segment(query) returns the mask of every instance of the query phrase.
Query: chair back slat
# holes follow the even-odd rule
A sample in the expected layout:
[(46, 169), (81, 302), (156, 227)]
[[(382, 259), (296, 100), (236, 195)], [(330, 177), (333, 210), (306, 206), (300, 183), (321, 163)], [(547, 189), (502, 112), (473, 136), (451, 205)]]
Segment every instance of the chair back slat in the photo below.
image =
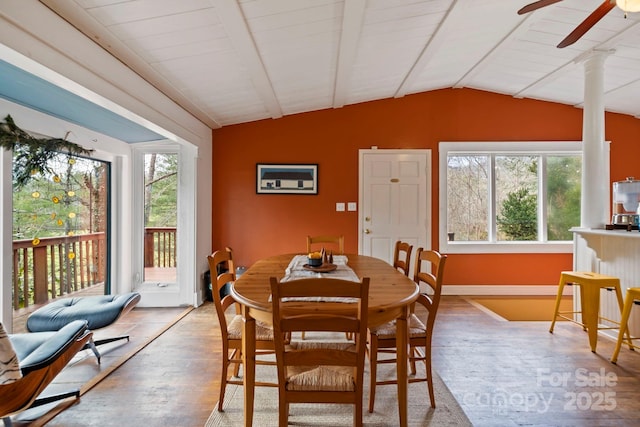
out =
[(417, 302), (427, 307), (428, 315), (426, 324), (429, 335), (432, 332), (441, 296), (445, 263), (446, 265), (447, 255), (442, 254), (435, 250), (425, 250), (419, 247), (416, 254), (414, 281), (422, 288), (427, 287), (426, 292), (421, 292)]
[(410, 268), (410, 262), (413, 246), (406, 242), (399, 241), (396, 242), (394, 252), (394, 261), (393, 266), (397, 269), (401, 271), (407, 276), (409, 276)]
[[(223, 339), (226, 340), (228, 332), (227, 322), (225, 314), (226, 308), (232, 304), (229, 294), (223, 298), (230, 301), (223, 301), (220, 290), (227, 284), (236, 280), (233, 258), (233, 253), (231, 248), (227, 247), (224, 249), (215, 251), (213, 254), (208, 256), (208, 260), (210, 272), (212, 279), (212, 295)], [(236, 304), (236, 313), (240, 314), (240, 309), (239, 304)], [(221, 271), (220, 275), (217, 271)]]

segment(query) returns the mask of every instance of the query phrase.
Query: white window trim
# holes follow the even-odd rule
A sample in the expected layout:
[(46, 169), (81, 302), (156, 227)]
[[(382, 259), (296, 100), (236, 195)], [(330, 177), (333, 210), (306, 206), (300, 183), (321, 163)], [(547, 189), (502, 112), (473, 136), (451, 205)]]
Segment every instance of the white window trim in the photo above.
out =
[[(447, 194), (447, 158), (450, 153), (494, 154), (498, 152), (502, 154), (516, 154), (526, 152), (553, 152), (559, 154), (565, 153), (572, 154), (582, 151), (582, 143), (578, 141), (508, 141), (504, 142), (439, 142), (439, 248), (442, 252), (462, 254), (481, 253), (573, 253), (573, 241), (553, 242), (476, 242), (448, 241)], [(604, 160), (608, 163), (608, 158)]]

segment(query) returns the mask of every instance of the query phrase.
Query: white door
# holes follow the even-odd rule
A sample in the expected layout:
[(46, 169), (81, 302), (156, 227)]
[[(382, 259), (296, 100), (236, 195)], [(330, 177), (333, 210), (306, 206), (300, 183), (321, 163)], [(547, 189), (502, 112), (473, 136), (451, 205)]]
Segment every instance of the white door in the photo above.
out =
[(406, 241), (414, 246), (414, 254), (418, 247), (430, 248), (431, 185), (430, 178), (431, 150), (373, 150), (360, 150), (360, 178), (359, 253), (380, 258), (392, 264), (395, 241), (399, 240)]
[(193, 251), (196, 231), (191, 201), (195, 198), (195, 166), (190, 147), (172, 143), (138, 143), (134, 148), (134, 171), (132, 220), (133, 250), (132, 265), (134, 278), (133, 289), (142, 295), (138, 307), (174, 307), (194, 304), (195, 283), (195, 267)]

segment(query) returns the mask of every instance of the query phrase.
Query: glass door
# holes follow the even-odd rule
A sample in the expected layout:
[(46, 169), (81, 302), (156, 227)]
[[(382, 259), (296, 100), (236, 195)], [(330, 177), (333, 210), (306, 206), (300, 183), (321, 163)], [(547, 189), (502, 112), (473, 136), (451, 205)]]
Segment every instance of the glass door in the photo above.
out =
[(141, 293), (141, 300), (138, 305), (144, 307), (171, 307), (192, 304), (193, 298), (193, 281), (186, 277), (193, 273), (193, 269), (189, 262), (193, 240), (189, 235), (187, 218), (191, 218), (185, 199), (189, 193), (194, 191), (192, 181), (189, 180), (191, 167), (184, 161), (190, 157), (185, 155), (183, 147), (178, 144), (170, 142), (136, 144), (133, 150), (133, 183), (132, 224), (133, 248), (132, 266), (134, 281), (133, 290)]

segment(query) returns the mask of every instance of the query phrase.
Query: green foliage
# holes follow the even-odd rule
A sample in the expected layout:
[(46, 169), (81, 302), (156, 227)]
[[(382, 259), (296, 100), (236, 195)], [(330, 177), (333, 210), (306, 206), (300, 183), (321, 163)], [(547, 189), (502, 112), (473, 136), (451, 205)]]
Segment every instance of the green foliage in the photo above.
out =
[(107, 178), (105, 164), (89, 159), (70, 157), (64, 154), (58, 154), (49, 161), (48, 168), (54, 173), (45, 175), (37, 174), (33, 176), (22, 186), (14, 187), (13, 202), (13, 238), (16, 240), (63, 236), (73, 234), (82, 234), (105, 230), (104, 220), (105, 210), (102, 194)]
[(529, 192), (527, 188), (522, 188), (515, 191), (508, 193), (506, 200), (503, 202), (501, 212), (497, 219), (497, 223), (500, 231), (506, 234), (510, 240), (520, 241), (537, 240), (537, 197)]
[(61, 153), (80, 155), (89, 155), (93, 150), (86, 149), (74, 143), (58, 138), (37, 138), (29, 134), (17, 126), (10, 115), (7, 115), (4, 122), (0, 122), (0, 147), (14, 152), (13, 169), (13, 179), (15, 187), (23, 187), (35, 173), (43, 174), (50, 173), (49, 162), (52, 158)]
[(177, 200), (178, 156), (175, 154), (165, 154), (156, 153), (147, 155), (145, 162), (145, 226), (150, 227), (177, 227)]
[(581, 182), (581, 158), (564, 155), (563, 157), (550, 157), (547, 164), (548, 174), (547, 186), (548, 208), (547, 216), (548, 226), (548, 240), (553, 241), (571, 240), (573, 236), (570, 227), (580, 226)]

